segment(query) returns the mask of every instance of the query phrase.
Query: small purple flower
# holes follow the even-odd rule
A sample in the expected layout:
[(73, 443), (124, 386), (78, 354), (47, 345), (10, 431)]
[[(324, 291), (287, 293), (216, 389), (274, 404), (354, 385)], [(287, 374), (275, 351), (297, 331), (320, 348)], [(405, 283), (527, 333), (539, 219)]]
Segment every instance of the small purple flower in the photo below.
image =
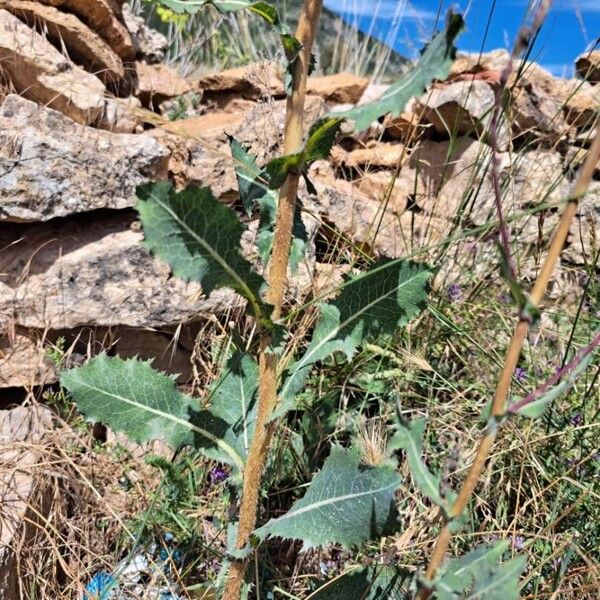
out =
[(223, 469), (219, 467), (214, 467), (209, 474), (209, 478), (212, 485), (215, 485), (221, 482), (226, 480), (230, 475)]
[(449, 285), (447, 289), (448, 298), (450, 302), (455, 302), (459, 301), (462, 297), (462, 287), (458, 284), (454, 283)]
[(525, 540), (523, 536), (517, 536), (513, 538), (513, 540), (512, 545), (514, 550), (520, 551), (524, 548), (525, 542)]
[(581, 414), (577, 413), (571, 419), (571, 424), (576, 427), (583, 425), (583, 417)]
[(527, 373), (525, 369), (521, 367), (517, 367), (515, 370), (514, 375), (516, 379), (519, 383), (522, 383), (526, 381), (527, 377)]

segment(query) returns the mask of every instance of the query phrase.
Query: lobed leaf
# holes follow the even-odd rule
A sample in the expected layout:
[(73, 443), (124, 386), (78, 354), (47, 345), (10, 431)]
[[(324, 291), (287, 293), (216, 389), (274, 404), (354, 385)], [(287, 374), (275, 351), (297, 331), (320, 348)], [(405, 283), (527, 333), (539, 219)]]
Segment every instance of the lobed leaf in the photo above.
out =
[(224, 370), (212, 387), (209, 395), (211, 404), (210, 411), (213, 415), (227, 423), (232, 434), (238, 440), (242, 450), (244, 460), (246, 460), (254, 433), (257, 413), (257, 404), (256, 397), (258, 386), (259, 367), (255, 359), (249, 355), (237, 350), (229, 359)]
[(200, 409), (196, 400), (182, 393), (177, 389), (174, 379), (153, 369), (149, 362), (132, 359), (125, 360), (101, 354), (88, 361), (85, 365), (62, 372), (59, 383), (73, 396), (79, 410), (92, 422), (101, 422), (115, 430), (123, 432), (131, 439), (139, 443), (160, 439), (173, 449), (189, 444), (207, 455), (242, 470), (244, 465), (244, 453), (237, 437), (225, 420), (207, 410)]
[(404, 260), (380, 259), (371, 269), (346, 281), (340, 294), (333, 302), (320, 305), (321, 314), (310, 343), (303, 356), (289, 367), (280, 394), (280, 403), (271, 418), (275, 418), (283, 414), (293, 406), (295, 395), (301, 389), (312, 366), (338, 351), (343, 352), (350, 361), (359, 345), (384, 333), (389, 333), (406, 324), (425, 308), (429, 289), (429, 282), (432, 272), (428, 266)]
[(270, 312), (259, 296), (265, 283), (262, 277), (252, 269), (252, 265), (240, 254), (240, 242), (244, 227), (232, 209), (220, 203), (208, 188), (189, 187), (177, 193), (169, 182), (158, 182), (140, 186), (137, 190), (138, 202), (136, 206), (141, 218), (145, 236), (145, 246), (154, 254), (166, 261), (170, 266), (174, 275), (186, 281), (198, 281), (207, 295), (217, 288), (230, 287), (248, 300), (256, 317), (262, 321), (268, 321)]
[(396, 432), (388, 443), (388, 451), (403, 449), (406, 453), (411, 473), (416, 484), (423, 494), (440, 507), (445, 507), (447, 503), (440, 493), (440, 478), (434, 475), (430, 472), (422, 458), (423, 447), (422, 439), (426, 424), (426, 419), (421, 418), (409, 423), (398, 423)]
[(482, 546), (473, 550), (463, 557), (455, 559), (451, 559), (441, 576), (434, 584), (435, 590), (435, 596), (437, 600), (454, 600), (460, 598), (486, 600), (515, 600), (520, 597), (518, 586), (520, 576), (525, 566), (526, 558), (521, 556), (504, 563), (499, 562), (508, 549), (508, 542), (502, 541), (490, 546)]
[(358, 132), (366, 130), (372, 123), (388, 113), (394, 116), (399, 116), (411, 98), (423, 94), (428, 86), (435, 80), (442, 80), (447, 78), (456, 53), (454, 41), (464, 27), (464, 21), (461, 15), (449, 12), (446, 23), (445, 30), (437, 34), (425, 48), (417, 64), (403, 77), (394, 84), (376, 101), (356, 107), (344, 112), (336, 113), (334, 117), (350, 119), (355, 122), (355, 128)]
[(369, 467), (360, 464), (360, 452), (355, 449), (347, 450), (335, 445), (320, 472), (315, 476), (303, 498), (294, 503), (289, 511), (280, 517), (271, 520), (254, 532), (255, 537), (265, 539), (270, 536), (302, 541), (305, 549), (331, 543), (338, 543), (348, 548), (380, 536), (386, 532), (394, 519), (394, 495), (401, 482), (401, 478), (391, 466)]

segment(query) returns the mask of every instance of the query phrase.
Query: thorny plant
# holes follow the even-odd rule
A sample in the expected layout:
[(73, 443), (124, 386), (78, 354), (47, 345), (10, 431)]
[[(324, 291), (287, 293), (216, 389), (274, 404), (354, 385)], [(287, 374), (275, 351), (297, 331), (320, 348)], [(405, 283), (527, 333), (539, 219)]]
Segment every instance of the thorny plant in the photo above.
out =
[[(310, 598), (373, 598), (411, 596), (422, 598), (517, 598), (525, 556), (503, 561), (509, 542), (477, 547), (461, 557), (444, 561), (452, 534), (464, 525), (464, 513), (500, 428), (510, 417), (537, 417), (586, 367), (600, 341), (600, 334), (540, 388), (520, 399), (508, 400), (511, 382), (527, 331), (539, 313), (538, 307), (559, 256), (578, 203), (587, 188), (600, 155), (600, 133), (594, 140), (554, 237), (541, 273), (528, 299), (519, 286), (512, 267), (500, 196), (496, 197), (505, 275), (520, 306), (517, 324), (476, 456), (458, 495), (450, 490), (446, 478), (432, 473), (422, 457), (425, 420), (405, 421), (398, 404), (394, 423), (363, 431), (362, 443), (346, 448), (336, 444), (300, 499), (286, 512), (258, 526), (265, 470), (274, 468), (272, 450), (280, 425), (294, 409), (313, 367), (336, 356), (351, 361), (360, 347), (373, 348), (377, 338), (405, 326), (426, 308), (432, 268), (408, 260), (379, 258), (363, 270), (355, 269), (341, 285), (304, 305), (291, 308), (284, 303), (288, 277), (302, 257), (307, 242), (298, 195), (302, 177), (310, 194), (317, 193), (307, 176), (309, 164), (328, 157), (344, 121), (351, 122), (358, 133), (386, 114), (398, 116), (412, 97), (423, 93), (432, 81), (446, 79), (455, 54), (454, 41), (464, 26), (461, 16), (449, 13), (444, 31), (433, 38), (410, 73), (391, 86), (379, 100), (316, 121), (303, 141), (303, 119), (307, 80), (312, 64), (312, 49), (322, 7), (322, 0), (305, 0), (296, 35), (292, 34), (269, 3), (248, 0), (159, 0), (168, 9), (183, 16), (195, 14), (208, 4), (225, 14), (243, 9), (264, 19), (280, 37), (286, 60), (287, 107), (283, 155), (263, 167), (234, 139), (230, 139), (241, 201), (247, 213), (260, 212), (257, 243), (267, 276), (261, 275), (241, 253), (240, 240), (245, 229), (233, 210), (217, 201), (209, 188), (189, 187), (177, 193), (169, 183), (160, 182), (139, 187), (137, 204), (148, 250), (169, 264), (175, 276), (202, 284), (205, 294), (226, 286), (245, 299), (247, 316), (254, 321), (257, 335), (245, 340), (234, 330), (231, 339), (232, 350), (203, 407), (178, 389), (173, 378), (153, 370), (149, 362), (100, 355), (84, 365), (61, 373), (61, 382), (90, 421), (105, 423), (139, 442), (160, 438), (175, 450), (187, 445), (228, 466), (240, 496), (239, 511), (228, 527), (228, 548), (217, 585), (223, 600), (237, 600), (250, 594), (253, 582), (250, 558), (260, 559), (259, 549), (270, 537), (300, 541), (305, 549), (334, 543), (349, 549), (396, 531), (395, 495), (401, 481), (394, 453), (403, 449), (415, 483), (427, 500), (438, 506), (443, 525), (426, 571), (411, 576), (395, 565), (368, 566), (349, 572), (317, 590)], [(544, 2), (527, 35), (521, 35), (513, 56), (516, 60), (544, 20)], [(294, 331), (300, 315), (312, 313), (315, 326)], [(501, 91), (492, 127), (492, 138), (499, 118)], [(501, 79), (505, 87), (510, 73), (510, 64)], [(303, 353), (298, 338), (308, 341)]]

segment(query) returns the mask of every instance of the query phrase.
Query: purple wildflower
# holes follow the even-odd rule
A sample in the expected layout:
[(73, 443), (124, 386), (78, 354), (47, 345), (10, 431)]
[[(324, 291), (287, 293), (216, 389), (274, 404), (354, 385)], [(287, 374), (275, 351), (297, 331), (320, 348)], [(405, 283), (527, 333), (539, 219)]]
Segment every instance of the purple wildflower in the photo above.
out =
[(525, 542), (525, 540), (523, 536), (517, 536), (513, 538), (513, 540), (512, 545), (514, 550), (520, 551), (524, 548)]
[(581, 426), (583, 423), (583, 418), (581, 414), (577, 413), (571, 419), (571, 424), (576, 427)]
[(212, 485), (215, 485), (221, 482), (226, 480), (230, 475), (223, 469), (219, 467), (214, 467), (209, 474), (209, 478)]
[(455, 302), (459, 301), (462, 297), (462, 287), (458, 284), (454, 283), (449, 285), (447, 289), (448, 298), (450, 302)]
[(515, 370), (514, 375), (516, 379), (519, 383), (523, 383), (527, 378), (527, 373), (525, 369), (521, 367), (517, 367)]

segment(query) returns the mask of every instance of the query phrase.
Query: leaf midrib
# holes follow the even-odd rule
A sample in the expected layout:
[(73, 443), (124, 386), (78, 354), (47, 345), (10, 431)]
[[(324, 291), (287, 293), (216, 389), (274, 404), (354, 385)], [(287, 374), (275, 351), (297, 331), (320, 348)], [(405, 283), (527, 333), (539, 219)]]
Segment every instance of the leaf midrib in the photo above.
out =
[(214, 443), (233, 459), (237, 467), (243, 472), (244, 462), (237, 452), (228, 444), (221, 439), (215, 436), (206, 430), (197, 426), (186, 420), (164, 412), (123, 396), (108, 391), (102, 388), (100, 388), (80, 379), (79, 381), (80, 385), (89, 389), (140, 409), (166, 419), (183, 426), (202, 435)]

